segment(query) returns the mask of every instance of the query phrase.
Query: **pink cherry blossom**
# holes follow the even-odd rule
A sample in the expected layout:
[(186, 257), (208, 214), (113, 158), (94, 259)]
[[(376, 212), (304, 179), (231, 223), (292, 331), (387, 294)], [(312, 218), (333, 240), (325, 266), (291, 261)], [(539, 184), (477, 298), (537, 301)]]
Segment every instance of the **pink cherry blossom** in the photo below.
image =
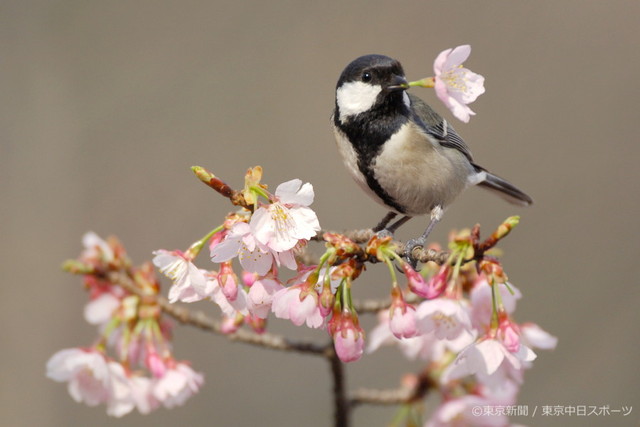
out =
[(126, 372), (124, 367), (120, 363), (114, 362), (108, 362), (108, 368), (110, 376), (109, 391), (109, 396), (107, 400), (107, 414), (116, 417), (121, 417), (129, 413), (137, 406), (132, 391), (132, 383)]
[(145, 358), (145, 365), (151, 374), (155, 377), (162, 377), (165, 373), (167, 369), (166, 365), (162, 357), (157, 353), (156, 349), (150, 346), (146, 353)]
[(408, 281), (409, 287), (413, 293), (424, 298), (431, 299), (436, 298), (442, 294), (445, 291), (451, 269), (450, 264), (443, 264), (440, 268), (438, 272), (427, 281), (407, 263), (403, 263), (402, 266)]
[(342, 362), (350, 362), (359, 360), (363, 353), (364, 349), (364, 333), (358, 322), (356, 315), (345, 309), (343, 312), (335, 311), (333, 316), (329, 323), (329, 332), (332, 336), (334, 341), (334, 347), (337, 355)]
[(507, 315), (504, 315), (504, 318), (500, 322), (498, 328), (497, 334), (498, 338), (502, 341), (506, 348), (512, 353), (517, 353), (519, 349), (520, 345), (520, 334), (519, 330), (518, 325), (514, 323), (509, 319)]
[(418, 359), (426, 361), (435, 361), (439, 360), (444, 356), (446, 351), (457, 353), (472, 343), (475, 339), (475, 334), (464, 331), (460, 336), (453, 340), (439, 339), (433, 333), (429, 333), (415, 336), (411, 338), (398, 339), (391, 331), (390, 326), (388, 310), (384, 310), (378, 313), (378, 325), (372, 329), (368, 335), (368, 340), (367, 353), (373, 352), (383, 345), (397, 345), (406, 358), (413, 360)]
[(121, 299), (109, 292), (103, 292), (86, 304), (84, 310), (84, 318), (89, 324), (98, 325), (102, 325), (111, 320), (115, 310), (121, 305)]
[(47, 377), (56, 381), (68, 383), (68, 390), (73, 399), (77, 402), (82, 402), (90, 406), (94, 406), (107, 401), (110, 395), (110, 375), (105, 357), (96, 350), (86, 350), (78, 348), (70, 348), (59, 351), (52, 356), (47, 363)]
[(300, 240), (309, 240), (321, 229), (315, 212), (308, 207), (313, 201), (314, 196), (312, 184), (308, 183), (302, 185), (302, 181), (297, 178), (279, 185), (276, 190), (275, 195), (276, 201), (270, 204), (262, 206), (255, 211), (250, 221), (251, 232), (258, 242), (267, 246), (274, 251), (280, 253), (294, 248)]
[(156, 409), (160, 406), (160, 402), (155, 397), (152, 392), (153, 381), (149, 378), (139, 375), (132, 375), (130, 378), (131, 396), (138, 410), (142, 414), (147, 414)]
[(163, 274), (174, 281), (168, 295), (169, 302), (173, 303), (177, 301), (188, 302), (198, 301), (205, 298), (206, 281), (204, 271), (197, 268), (192, 262), (192, 260), (180, 251), (156, 250), (154, 254), (153, 262)]
[(334, 345), (336, 353), (342, 362), (350, 362), (359, 360), (363, 353), (364, 345), (364, 340), (362, 330), (357, 328), (347, 328), (336, 332), (333, 337), (334, 339)]
[(440, 53), (434, 62), (435, 82), (435, 90), (438, 97), (452, 112), (454, 116), (465, 123), (469, 121), (471, 115), (476, 115), (467, 105), (477, 99), (477, 97), (485, 92), (484, 83), (484, 77), (469, 70), (462, 67), (462, 63), (467, 60), (471, 52), (471, 47), (468, 45), (463, 45), (452, 49), (448, 49)]
[[(470, 313), (472, 324), (477, 330), (483, 330), (487, 328), (491, 321), (493, 306), (492, 299), (491, 286), (483, 275), (479, 277), (470, 293), (471, 313)], [(505, 284), (498, 284), (497, 287), (500, 293), (503, 306), (506, 313), (511, 315), (515, 310), (517, 301), (522, 296), (519, 290), (510, 283), (508, 288)], [(514, 293), (509, 292), (509, 287)]]
[(237, 256), (243, 269), (261, 275), (265, 275), (272, 267), (274, 263), (278, 266), (283, 265), (289, 269), (296, 270), (296, 264), (292, 249), (278, 252), (273, 250), (265, 244), (261, 243), (257, 240), (252, 232), (249, 223), (240, 222), (233, 225), (223, 241), (212, 247), (211, 254), (212, 261), (217, 263), (227, 261)]
[(254, 281), (251, 286), (247, 295), (247, 304), (249, 312), (261, 319), (266, 319), (271, 309), (274, 294), (285, 288), (280, 282), (273, 278), (265, 277)]
[(389, 318), (390, 320), (389, 325), (392, 332), (397, 338), (409, 338), (415, 336), (417, 333), (416, 318), (416, 309), (411, 305), (406, 303), (399, 288), (395, 286), (392, 290), (392, 302), (389, 311)]
[(521, 337), (524, 343), (531, 347), (550, 350), (556, 347), (558, 339), (542, 329), (538, 325), (531, 323), (525, 323), (520, 325), (520, 329)]
[(489, 376), (495, 373), (502, 364), (504, 363), (517, 370), (522, 369), (523, 363), (531, 361), (536, 358), (536, 354), (525, 345), (520, 345), (516, 353), (512, 353), (507, 349), (502, 341), (494, 338), (482, 338), (461, 351), (454, 362), (445, 371), (443, 376), (448, 380), (461, 378), (468, 375), (475, 374), (479, 374), (485, 376)]
[(422, 302), (417, 308), (418, 326), (421, 333), (434, 333), (437, 338), (451, 340), (455, 339), (465, 332), (471, 330), (471, 322), (467, 310), (462, 304), (461, 300), (455, 300), (443, 297)]
[(274, 294), (272, 300), (272, 310), (276, 317), (283, 319), (290, 319), (297, 327), (305, 323), (309, 327), (314, 328), (318, 328), (322, 326), (324, 321), (319, 305), (319, 296), (312, 285), (304, 283), (281, 289)]
[(204, 294), (211, 298), (221, 309), (225, 316), (232, 318), (234, 318), (239, 314), (246, 317), (249, 313), (247, 306), (247, 293), (242, 287), (238, 287), (234, 300), (230, 300), (223, 291), (218, 280), (218, 274), (215, 272), (207, 272), (206, 275), (207, 282)]
[(228, 261), (222, 263), (219, 271), (217, 277), (218, 284), (226, 298), (230, 301), (234, 301), (237, 297), (239, 288), (239, 281), (237, 276), (233, 270), (232, 263)]
[(186, 400), (199, 391), (204, 382), (203, 375), (192, 370), (190, 366), (184, 363), (179, 362), (166, 371), (164, 376), (156, 380), (153, 386), (153, 395), (161, 404), (167, 408), (171, 408), (184, 404)]
[(100, 237), (94, 232), (91, 231), (84, 234), (82, 238), (82, 243), (85, 248), (81, 254), (80, 259), (85, 262), (94, 263), (107, 263), (113, 261), (115, 257), (113, 250), (105, 240)]

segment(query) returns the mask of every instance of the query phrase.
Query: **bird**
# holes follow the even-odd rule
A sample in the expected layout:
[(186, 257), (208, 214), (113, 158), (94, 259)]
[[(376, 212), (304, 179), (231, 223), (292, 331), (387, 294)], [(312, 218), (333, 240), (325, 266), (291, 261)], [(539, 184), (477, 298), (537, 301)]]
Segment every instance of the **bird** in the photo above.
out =
[[(344, 68), (336, 84), (335, 105), (331, 121), (338, 150), (347, 169), (355, 181), (368, 195), (388, 209), (388, 213), (372, 230), (380, 235), (393, 235), (396, 230), (414, 216), (429, 214), (430, 220), (421, 237), (408, 240), (405, 244), (405, 256), (415, 268), (417, 262), (411, 255), (414, 248), (424, 246), (431, 231), (442, 217), (445, 210), (461, 192), (470, 186), (477, 185), (493, 192), (512, 204), (526, 206), (533, 204), (532, 198), (509, 182), (475, 163), (469, 148), (452, 126), (423, 100), (407, 91), (409, 87), (401, 62), (384, 55), (372, 54), (356, 58)], [(403, 216), (395, 222), (390, 222), (399, 214)]]

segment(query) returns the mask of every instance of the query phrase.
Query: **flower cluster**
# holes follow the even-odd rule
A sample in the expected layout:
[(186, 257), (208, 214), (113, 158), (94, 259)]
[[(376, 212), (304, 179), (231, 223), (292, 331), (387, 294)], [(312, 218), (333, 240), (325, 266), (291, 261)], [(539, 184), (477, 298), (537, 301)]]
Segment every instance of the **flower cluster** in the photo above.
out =
[[(325, 251), (311, 266), (302, 261), (306, 244), (317, 237), (320, 227), (315, 213), (310, 208), (314, 195), (312, 186), (293, 179), (278, 186), (272, 195), (260, 181), (262, 173), (258, 166), (246, 172), (244, 190), (236, 192), (203, 168), (193, 168), (200, 179), (241, 207), (227, 215), (224, 222), (185, 250), (155, 250), (153, 264), (173, 282), (168, 292), (168, 303), (209, 300), (218, 306), (222, 314), (219, 331), (230, 335), (245, 325), (258, 334), (266, 332), (269, 315), (309, 328), (325, 330), (333, 342), (333, 356), (350, 363), (386, 344), (397, 345), (408, 358), (424, 360), (427, 367), (414, 381), (424, 383), (414, 389), (437, 389), (443, 401), (426, 425), (473, 424), (471, 410), (478, 405), (513, 405), (525, 372), (536, 356), (533, 349), (554, 349), (557, 340), (533, 323), (517, 323), (513, 316), (520, 291), (510, 282), (492, 248), (518, 224), (518, 217), (510, 217), (482, 242), (479, 227), (452, 235), (447, 260), (440, 265), (429, 261), (419, 273), (403, 258), (400, 246), (389, 237), (373, 235), (364, 246), (338, 233), (323, 233)], [(84, 238), (85, 249), (79, 259), (65, 263), (66, 270), (82, 275), (91, 299), (85, 308), (85, 319), (100, 329), (100, 335), (94, 346), (61, 350), (48, 361), (47, 375), (54, 380), (67, 382), (70, 395), (77, 401), (91, 405), (106, 404), (109, 415), (121, 416), (135, 409), (145, 414), (161, 406), (170, 407), (181, 404), (200, 389), (204, 379), (184, 362), (176, 361), (171, 354), (169, 326), (162, 316), (169, 306), (160, 304), (159, 287), (151, 262), (134, 269), (117, 240), (104, 241), (90, 232)], [(358, 317), (368, 311), (353, 303), (352, 289), (367, 263), (381, 262), (388, 267), (390, 279), (390, 303), (379, 314), (379, 324), (369, 332), (367, 341)], [(199, 268), (194, 261), (205, 248), (212, 263), (208, 268)], [(499, 426), (507, 421), (499, 417), (490, 421)], [(405, 286), (398, 279), (398, 269), (403, 273)], [(409, 407), (416, 406), (419, 399), (411, 398)], [(290, 280), (283, 279), (283, 271), (289, 270)]]
[[(259, 333), (266, 329), (266, 320), (271, 312), (277, 318), (289, 320), (297, 326), (305, 325), (315, 329), (326, 329), (334, 341), (336, 354), (345, 362), (360, 359), (364, 349), (364, 334), (352, 305), (350, 294), (351, 283), (362, 271), (364, 264), (356, 259), (355, 254), (362, 254), (361, 248), (343, 236), (327, 233), (324, 237), (327, 249), (317, 265), (308, 266), (298, 261), (296, 255), (320, 229), (317, 217), (310, 206), (314, 198), (313, 186), (296, 179), (280, 184), (272, 195), (260, 181), (262, 173), (258, 166), (247, 171), (240, 210), (229, 214), (223, 224), (195, 243), (186, 251), (155, 250), (153, 261), (160, 271), (173, 281), (169, 294), (169, 302), (192, 302), (206, 299), (215, 302), (223, 312), (223, 332), (232, 334), (245, 323)], [(199, 269), (193, 261), (207, 242), (211, 259), (219, 267), (212, 269)], [(213, 175), (196, 166), (198, 177), (209, 184), (215, 179)], [(280, 272), (283, 267), (296, 272), (290, 280), (282, 280)], [(234, 258), (243, 271), (237, 273)], [(217, 189), (225, 186), (218, 182)]]
[[(499, 261), (485, 252), (507, 234), (517, 222), (517, 217), (512, 217), (499, 227), (491, 237), (482, 243), (478, 242), (479, 230), (464, 231), (454, 236), (450, 245), (451, 254), (448, 262), (439, 267), (426, 266), (426, 277), (412, 270), (410, 266), (399, 258), (408, 282), (404, 292), (396, 285), (394, 269), (390, 268), (393, 277), (392, 300), (390, 308), (379, 313), (379, 323), (371, 332), (367, 352), (373, 352), (383, 345), (397, 345), (407, 358), (423, 360), (429, 368), (426, 381), (442, 395), (442, 403), (427, 422), (426, 426), (478, 425), (478, 419), (472, 415), (473, 406), (514, 405), (524, 372), (536, 357), (533, 348), (552, 349), (558, 340), (533, 323), (517, 324), (513, 317), (517, 300), (522, 297), (520, 291), (508, 281)], [(378, 243), (376, 253), (381, 260), (388, 262), (398, 255), (383, 244)], [(502, 414), (493, 419), (483, 418), (487, 425), (507, 425), (506, 417)], [(414, 303), (405, 302), (409, 297)]]
[(67, 271), (82, 275), (90, 298), (84, 309), (85, 320), (99, 329), (99, 337), (92, 346), (63, 349), (54, 354), (47, 363), (47, 376), (56, 381), (67, 383), (69, 392), (74, 400), (92, 406), (106, 404), (108, 415), (120, 417), (136, 409), (145, 415), (161, 406), (169, 408), (182, 404), (200, 389), (203, 383), (203, 376), (192, 369), (187, 362), (175, 360), (170, 349), (170, 324), (163, 318), (160, 308), (152, 298), (144, 298), (133, 294), (112, 282), (119, 275), (125, 275), (146, 295), (152, 297), (159, 293), (159, 286), (151, 264), (147, 263), (138, 268), (133, 268), (122, 246), (113, 237), (107, 241), (90, 232), (83, 237), (84, 250), (79, 259), (66, 262), (64, 267)]

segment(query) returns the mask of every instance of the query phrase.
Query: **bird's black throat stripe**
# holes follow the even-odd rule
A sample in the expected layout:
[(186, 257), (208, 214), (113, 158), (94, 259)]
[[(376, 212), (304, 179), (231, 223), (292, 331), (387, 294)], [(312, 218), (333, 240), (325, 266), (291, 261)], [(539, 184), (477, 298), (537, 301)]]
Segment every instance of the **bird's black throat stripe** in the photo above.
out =
[(386, 205), (401, 213), (405, 213), (404, 208), (383, 188), (374, 176), (373, 167), (376, 158), (380, 153), (385, 142), (403, 126), (408, 120), (407, 116), (398, 112), (396, 108), (384, 104), (363, 113), (350, 117), (343, 123), (339, 120), (339, 112), (336, 106), (336, 112), (334, 116), (334, 123), (347, 137), (352, 144), (358, 159), (358, 168), (365, 178), (368, 185)]

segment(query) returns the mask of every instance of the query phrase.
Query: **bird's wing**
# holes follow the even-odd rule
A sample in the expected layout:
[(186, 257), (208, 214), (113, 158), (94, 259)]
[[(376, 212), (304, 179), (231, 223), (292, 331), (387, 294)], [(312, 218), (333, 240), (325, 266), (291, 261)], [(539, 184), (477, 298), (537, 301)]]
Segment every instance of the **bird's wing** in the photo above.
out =
[(438, 140), (442, 146), (455, 149), (459, 151), (471, 162), (473, 162), (472, 154), (464, 141), (448, 123), (448, 122), (437, 113), (424, 101), (413, 94), (409, 94), (411, 105), (419, 119), (423, 122), (426, 132)]

